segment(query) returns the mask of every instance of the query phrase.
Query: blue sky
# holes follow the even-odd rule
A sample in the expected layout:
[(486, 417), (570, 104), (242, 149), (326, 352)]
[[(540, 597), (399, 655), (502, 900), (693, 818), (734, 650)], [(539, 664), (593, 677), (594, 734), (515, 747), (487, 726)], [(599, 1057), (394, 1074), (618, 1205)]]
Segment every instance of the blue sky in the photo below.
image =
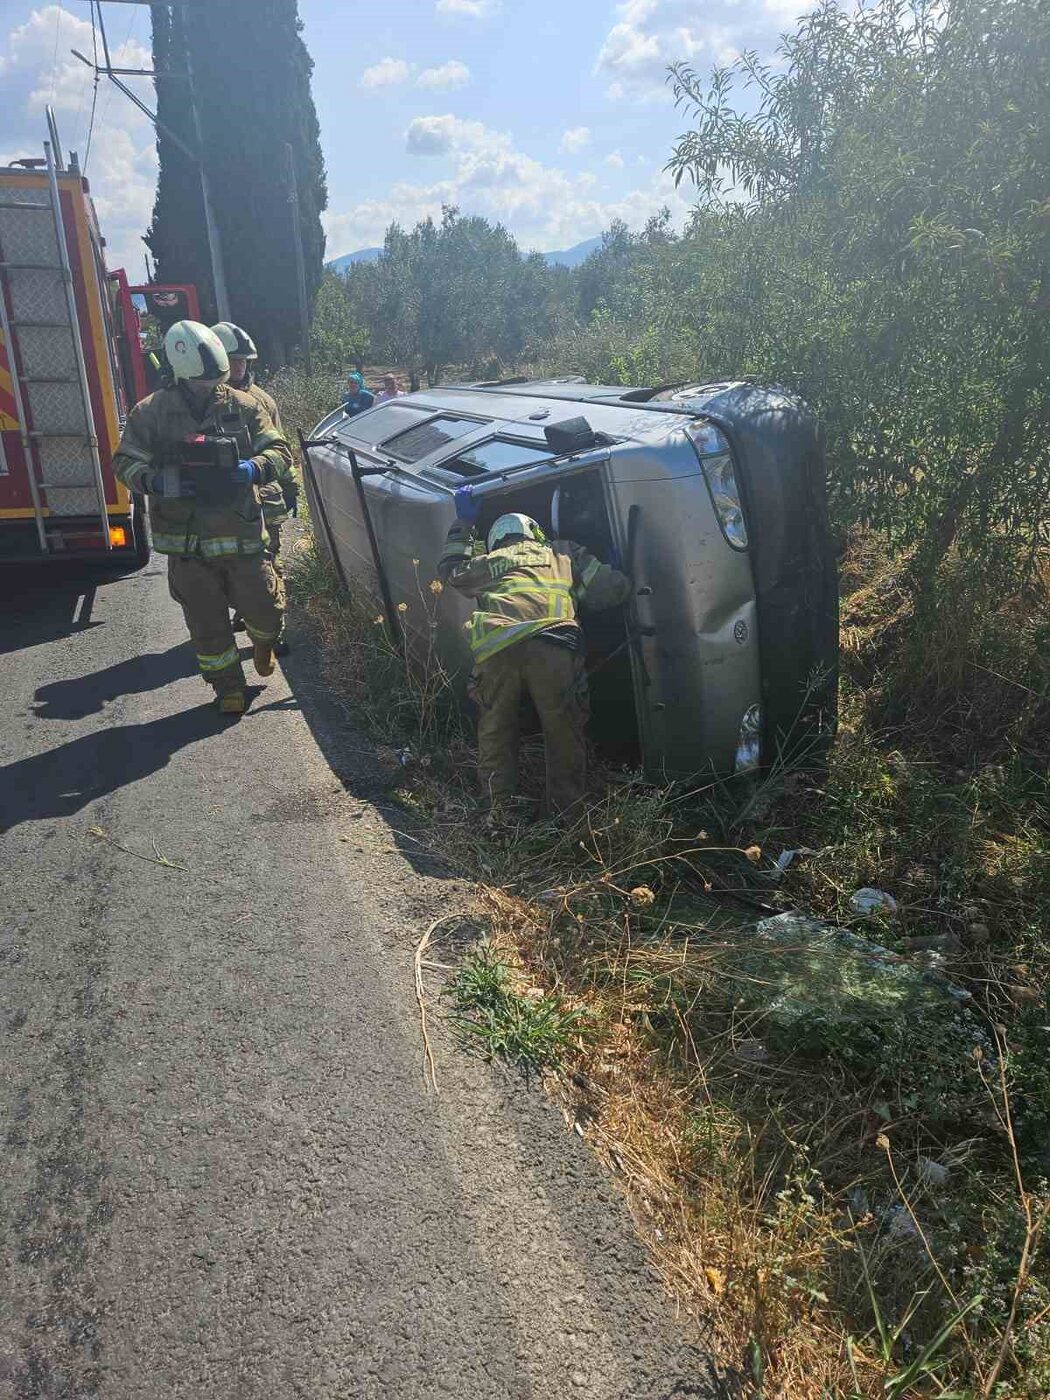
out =
[[(447, 203), (503, 221), (525, 247), (550, 251), (593, 236), (618, 216), (635, 227), (665, 203), (681, 222), (688, 208), (688, 190), (676, 192), (662, 169), (685, 122), (664, 83), (667, 62), (681, 56), (702, 70), (749, 45), (771, 54), (779, 34), (804, 7), (796, 0), (430, 0), (299, 0), (306, 42), (315, 61), (314, 90), (329, 178), (328, 256), (379, 243), (391, 219), (410, 224)], [(40, 151), (45, 102), (55, 102), (65, 145), (84, 154), (92, 99), (91, 72), (70, 55), (71, 46), (90, 54), (92, 39), (87, 0), (40, 4), (0, 0), (0, 160)], [(99, 91), (88, 171), (113, 265), (127, 264), (138, 277), (142, 270), (141, 234), (150, 216), (156, 167), (150, 124), (119, 94), (104, 85)], [(149, 16), (145, 7), (110, 3), (104, 6), (115, 64), (149, 66)], [(152, 85), (142, 81), (138, 90), (150, 101)]]

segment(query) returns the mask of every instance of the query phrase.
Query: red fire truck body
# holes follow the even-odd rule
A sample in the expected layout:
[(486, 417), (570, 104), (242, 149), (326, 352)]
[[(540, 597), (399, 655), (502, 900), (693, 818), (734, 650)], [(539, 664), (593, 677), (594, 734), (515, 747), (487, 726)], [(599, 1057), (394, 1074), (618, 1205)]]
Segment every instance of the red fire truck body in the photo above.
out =
[(45, 159), (0, 168), (0, 561), (107, 557), (112, 564), (144, 562), (150, 554), (145, 500), (132, 496), (113, 475), (112, 460), (128, 408), (156, 386), (158, 375), (144, 351), (136, 293), (166, 326), (183, 315), (200, 319), (194, 287), (129, 286), (123, 270), (106, 273), (101, 237), (88, 185), (72, 157), (68, 168), (57, 168), (49, 143)]

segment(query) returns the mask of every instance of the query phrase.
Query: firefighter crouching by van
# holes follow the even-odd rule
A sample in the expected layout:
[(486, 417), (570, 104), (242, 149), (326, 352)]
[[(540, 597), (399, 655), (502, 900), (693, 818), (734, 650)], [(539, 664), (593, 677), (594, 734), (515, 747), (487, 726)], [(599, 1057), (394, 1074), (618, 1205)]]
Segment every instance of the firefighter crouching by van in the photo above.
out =
[(266, 553), (267, 538), (259, 500), (259, 487), (278, 478), (292, 463), (289, 447), (265, 410), (254, 399), (227, 386), (228, 358), (224, 346), (207, 326), (186, 320), (175, 323), (165, 335), (165, 349), (175, 380), (141, 401), (130, 413), (113, 463), (117, 476), (131, 490), (149, 494), (154, 550), (168, 556), (169, 590), (182, 607), (203, 679), (215, 689), (222, 712), (241, 715), (246, 708), (245, 679), (230, 620), (230, 606), (243, 613), (254, 648), (254, 665), (259, 676), (271, 675), (283, 619), (275, 572)]
[[(257, 354), (255, 343), (247, 332), (233, 322), (220, 322), (211, 327), (226, 349), (229, 362), (229, 386), (248, 394), (266, 410), (278, 431), (283, 431), (278, 407), (273, 397), (254, 381), (254, 370)], [(280, 558), (281, 528), (296, 511), (298, 498), (298, 486), (290, 464), (274, 481), (260, 485), (259, 492), (264, 520), (269, 540), (268, 553), (277, 576), (280, 601), (283, 608), (286, 594), (283, 563)], [(243, 630), (244, 620), (239, 615), (234, 618), (234, 631)], [(286, 654), (287, 644), (281, 639), (275, 649), (278, 655)]]
[(547, 812), (564, 813), (584, 797), (586, 777), (587, 687), (578, 610), (602, 610), (625, 603), (632, 587), (628, 578), (569, 540), (547, 541), (535, 520), (517, 513), (500, 516), (488, 532), (487, 553), (474, 534), (479, 507), (468, 486), (456, 492), (457, 519), (450, 529), (438, 568), (438, 578), (478, 603), (468, 624), (480, 713), (478, 725), (479, 771), (495, 813), (517, 790), (520, 704), (523, 690), (531, 696), (541, 723), (545, 748)]

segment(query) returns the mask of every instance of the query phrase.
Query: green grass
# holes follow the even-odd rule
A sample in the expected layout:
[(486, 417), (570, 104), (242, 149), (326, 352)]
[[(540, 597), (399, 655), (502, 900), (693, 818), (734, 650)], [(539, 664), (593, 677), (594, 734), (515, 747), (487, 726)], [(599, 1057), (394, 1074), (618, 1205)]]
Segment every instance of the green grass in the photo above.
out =
[(449, 1018), (461, 1046), (469, 1052), (504, 1062), (530, 1076), (544, 1070), (558, 1068), (576, 1048), (588, 1020), (582, 1011), (565, 1009), (558, 997), (520, 990), (521, 971), (513, 968), (502, 954), (487, 944), (466, 954), (446, 991), (453, 1007)]

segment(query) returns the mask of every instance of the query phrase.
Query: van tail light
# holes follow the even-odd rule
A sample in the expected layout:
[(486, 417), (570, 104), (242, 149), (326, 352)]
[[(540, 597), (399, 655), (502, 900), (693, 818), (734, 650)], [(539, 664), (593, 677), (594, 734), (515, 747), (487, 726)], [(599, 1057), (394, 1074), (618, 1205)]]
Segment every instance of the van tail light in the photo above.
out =
[(124, 526), (109, 526), (109, 541), (112, 548), (122, 548), (127, 546), (127, 533)]
[(748, 532), (732, 456), (724, 436), (710, 424), (696, 424), (689, 427), (687, 432), (697, 453), (723, 536), (733, 549), (746, 550), (748, 546)]

